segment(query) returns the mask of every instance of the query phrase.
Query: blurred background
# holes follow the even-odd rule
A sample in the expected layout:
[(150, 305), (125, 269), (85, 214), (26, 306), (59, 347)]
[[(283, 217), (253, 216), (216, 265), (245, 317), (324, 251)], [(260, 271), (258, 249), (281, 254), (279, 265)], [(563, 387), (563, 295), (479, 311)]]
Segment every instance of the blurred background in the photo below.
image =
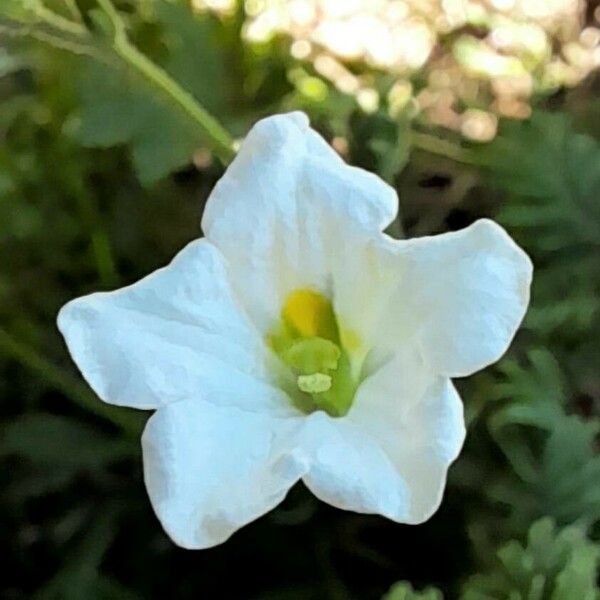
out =
[[(600, 553), (600, 459), (597, 452), (600, 417), (600, 137), (600, 7), (578, 0), (122, 0), (1, 0), (0, 9), (0, 507), (1, 599), (175, 599), (388, 600), (598, 600), (597, 570)], [(240, 139), (258, 117), (300, 108), (346, 160), (377, 173), (398, 189), (402, 213), (389, 232), (412, 237), (462, 228), (483, 215), (500, 221), (533, 258), (536, 268), (531, 310), (512, 348), (499, 364), (458, 384), (465, 403), (469, 429), (465, 450), (451, 469), (444, 505), (428, 523), (415, 527), (398, 525), (382, 518), (342, 512), (321, 504), (299, 484), (278, 508), (210, 551), (184, 551), (170, 543), (152, 512), (143, 484), (139, 434), (148, 415), (105, 406), (86, 387), (68, 356), (54, 323), (57, 311), (69, 298), (127, 284), (163, 265), (188, 241), (198, 236), (204, 200), (223, 171), (222, 149), (174, 98), (183, 93), (210, 112), (232, 136)], [(152, 75), (165, 74), (166, 87)]]

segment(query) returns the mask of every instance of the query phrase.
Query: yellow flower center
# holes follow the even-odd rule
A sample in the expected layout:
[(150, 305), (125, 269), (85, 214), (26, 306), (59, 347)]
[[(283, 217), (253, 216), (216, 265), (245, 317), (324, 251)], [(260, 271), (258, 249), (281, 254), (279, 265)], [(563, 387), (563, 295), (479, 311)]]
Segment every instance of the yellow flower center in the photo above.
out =
[(329, 340), (335, 337), (337, 329), (334, 312), (330, 302), (324, 295), (309, 289), (298, 289), (289, 294), (282, 309), (282, 320), (302, 337), (319, 336)]
[(340, 328), (330, 300), (325, 295), (308, 288), (301, 288), (290, 293), (284, 302), (281, 312), (281, 319), (275, 331), (268, 338), (270, 345), (291, 371), (295, 381), (295, 389), (292, 394), (292, 398), (297, 407), (307, 413), (322, 409), (332, 416), (344, 416), (350, 409), (358, 384), (352, 373), (348, 351), (354, 351), (360, 344), (360, 340), (356, 334), (340, 336)]

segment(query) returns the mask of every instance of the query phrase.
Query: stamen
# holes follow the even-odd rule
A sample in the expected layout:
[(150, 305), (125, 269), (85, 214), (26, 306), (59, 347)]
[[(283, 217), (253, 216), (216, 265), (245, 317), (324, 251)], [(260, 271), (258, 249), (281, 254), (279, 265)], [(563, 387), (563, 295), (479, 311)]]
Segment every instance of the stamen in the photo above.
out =
[(331, 341), (318, 337), (312, 337), (308, 338), (302, 338), (293, 342), (285, 352), (283, 357), (285, 362), (292, 367), (307, 375), (317, 372), (326, 372), (336, 369), (341, 355), (341, 351), (339, 347)]
[(292, 291), (286, 299), (281, 311), (281, 323), (267, 337), (269, 344), (287, 366), (297, 385), (297, 389), (289, 392), (291, 400), (302, 412), (309, 413), (315, 410), (322, 410), (335, 417), (344, 416), (349, 411), (359, 383), (357, 375), (352, 372), (349, 352), (356, 352), (361, 346), (360, 338), (352, 329), (340, 328), (330, 300), (322, 294), (307, 288)]
[(332, 379), (330, 376), (320, 373), (315, 373), (308, 375), (300, 375), (297, 379), (297, 383), (300, 390), (307, 393), (314, 394), (322, 393), (328, 391), (331, 387), (332, 383)]

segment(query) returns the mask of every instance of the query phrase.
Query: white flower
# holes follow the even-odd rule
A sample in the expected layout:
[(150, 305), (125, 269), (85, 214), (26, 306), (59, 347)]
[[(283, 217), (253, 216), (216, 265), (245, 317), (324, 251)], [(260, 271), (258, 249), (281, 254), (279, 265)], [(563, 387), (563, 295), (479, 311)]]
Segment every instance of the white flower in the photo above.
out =
[(72, 356), (93, 389), (106, 403), (155, 410), (143, 434), (144, 476), (152, 504), (167, 533), (182, 547), (203, 548), (223, 542), (237, 529), (275, 507), (300, 478), (317, 497), (342, 509), (379, 514), (402, 523), (421, 523), (439, 507), (449, 465), (458, 455), (465, 433), (462, 404), (450, 378), (465, 376), (497, 360), (506, 350), (526, 310), (532, 267), (527, 257), (498, 225), (484, 219), (459, 232), (399, 242), (381, 233), (398, 211), (396, 193), (376, 176), (345, 164), (299, 113), (265, 118), (250, 131), (236, 158), (209, 198), (202, 223), (206, 237), (191, 243), (168, 265), (133, 285), (111, 293), (97, 293), (68, 303), (57, 319)]

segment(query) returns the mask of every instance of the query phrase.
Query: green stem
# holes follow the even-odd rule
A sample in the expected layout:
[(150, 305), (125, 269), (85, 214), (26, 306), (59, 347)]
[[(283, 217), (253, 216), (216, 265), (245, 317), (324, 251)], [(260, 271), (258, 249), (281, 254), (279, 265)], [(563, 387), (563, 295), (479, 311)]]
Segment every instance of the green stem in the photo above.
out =
[(77, 5), (76, 0), (63, 0), (66, 6), (70, 13), (77, 22), (81, 24), (84, 22), (82, 14), (78, 6)]
[[(216, 155), (227, 165), (235, 156), (234, 140), (227, 131), (188, 91), (183, 88), (164, 70), (153, 62), (136, 48), (128, 38), (124, 21), (110, 0), (97, 0), (98, 5), (107, 16), (113, 28), (112, 49), (120, 59), (152, 85), (164, 94), (191, 119)], [(50, 10), (39, 0), (29, 0), (29, 9), (53, 31), (47, 32), (26, 28), (15, 32), (19, 34), (27, 34), (63, 49), (82, 54), (89, 54), (105, 63), (105, 58), (96, 55), (93, 38), (82, 23), (72, 21)], [(70, 1), (65, 0), (72, 10), (78, 6)], [(66, 39), (57, 35), (58, 32), (67, 37)]]
[(19, 23), (15, 23), (5, 19), (0, 19), (0, 33), (13, 37), (30, 37), (50, 46), (79, 55), (85, 55), (104, 63), (107, 62), (105, 58), (96, 47), (80, 43), (80, 38), (74, 38), (68, 39), (61, 31), (60, 35), (39, 28), (34, 25), (23, 25)]
[(34, 0), (31, 4), (31, 9), (33, 13), (46, 23), (54, 28), (69, 34), (79, 36), (86, 36), (88, 32), (85, 26), (67, 19), (44, 6), (41, 0)]
[(59, 390), (67, 397), (82, 408), (110, 421), (128, 435), (137, 439), (141, 431), (141, 423), (138, 415), (120, 409), (116, 410), (100, 401), (88, 387), (40, 355), (36, 350), (25, 343), (16, 339), (2, 328), (0, 328), (0, 353), (15, 360), (28, 369), (39, 376), (53, 387)]
[(92, 249), (101, 283), (106, 288), (112, 288), (118, 281), (118, 277), (113, 256), (112, 249), (109, 239), (102, 227), (95, 227), (91, 233)]
[(99, 207), (93, 192), (84, 183), (75, 169), (67, 167), (72, 164), (68, 161), (64, 161), (66, 177), (73, 189), (73, 195), (77, 198), (81, 217), (87, 228), (91, 244), (91, 252), (101, 284), (105, 288), (114, 287), (118, 282), (118, 278), (111, 243), (102, 219)]
[(470, 165), (477, 165), (478, 163), (472, 151), (471, 151), (449, 141), (436, 137), (438, 136), (413, 131), (410, 133), (412, 146), (430, 153), (445, 157), (458, 162)]
[(118, 276), (116, 271), (115, 262), (110, 241), (105, 229), (100, 221), (100, 217), (99, 212), (93, 198), (88, 190), (83, 187), (79, 190), (78, 198), (80, 205), (82, 216), (88, 227), (91, 244), (91, 249), (94, 260), (100, 281), (103, 287), (110, 288), (118, 283)]
[(204, 136), (210, 143), (214, 152), (226, 165), (235, 157), (234, 142), (230, 135), (212, 115), (201, 106), (191, 94), (184, 89), (165, 71), (140, 52), (128, 39), (124, 22), (110, 0), (98, 0), (98, 4), (109, 18), (114, 29), (113, 49), (120, 58), (133, 69), (168, 96), (198, 126)]

